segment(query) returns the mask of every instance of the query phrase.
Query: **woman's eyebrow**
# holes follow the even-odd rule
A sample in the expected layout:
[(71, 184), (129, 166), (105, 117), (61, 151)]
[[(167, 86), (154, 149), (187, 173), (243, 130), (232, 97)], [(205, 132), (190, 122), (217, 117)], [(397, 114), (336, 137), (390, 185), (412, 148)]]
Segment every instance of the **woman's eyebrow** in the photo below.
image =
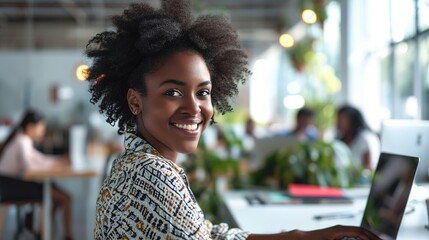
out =
[(183, 86), (187, 85), (186, 84), (185, 82), (179, 80), (169, 79), (167, 80), (166, 80), (161, 83), (160, 82), (160, 86), (162, 86), (168, 84), (173, 84)]
[(209, 80), (202, 82), (199, 84), (198, 83), (198, 87), (204, 86), (211, 85), (211, 81)]
[[(178, 80), (173, 79), (169, 79), (164, 81), (159, 85), (162, 86), (168, 84), (180, 85), (181, 86), (186, 86), (186, 82)], [(209, 80), (202, 82), (198, 84), (198, 87), (210, 85), (211, 83), (211, 81)]]

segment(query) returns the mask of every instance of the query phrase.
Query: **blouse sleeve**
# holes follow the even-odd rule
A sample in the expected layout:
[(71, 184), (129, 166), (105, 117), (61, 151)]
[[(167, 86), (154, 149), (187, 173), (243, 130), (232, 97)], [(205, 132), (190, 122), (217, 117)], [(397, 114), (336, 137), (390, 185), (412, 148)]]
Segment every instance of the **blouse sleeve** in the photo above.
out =
[(23, 138), (22, 141), (21, 148), (22, 146), (21, 156), (24, 162), (24, 168), (27, 170), (42, 170), (52, 168), (55, 163), (56, 157), (49, 155), (44, 154), (35, 149), (31, 140)]
[(229, 228), (229, 226), (225, 223), (221, 223), (217, 225), (213, 225), (211, 229), (211, 236), (213, 240), (243, 240), (247, 238), (249, 234), (249, 233), (242, 230), (238, 228)]

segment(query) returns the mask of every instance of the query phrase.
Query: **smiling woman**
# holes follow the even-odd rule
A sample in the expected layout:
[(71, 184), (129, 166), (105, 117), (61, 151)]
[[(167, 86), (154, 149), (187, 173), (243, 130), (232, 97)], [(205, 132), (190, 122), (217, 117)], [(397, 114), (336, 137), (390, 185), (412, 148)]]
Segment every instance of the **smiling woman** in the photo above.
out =
[(114, 162), (111, 173), (102, 186), (97, 203), (97, 217), (95, 232), (95, 239), (141, 238), (148, 239), (209, 239), (218, 237), (240, 239), (246, 238), (248, 233), (238, 229), (229, 229), (226, 224), (215, 225), (207, 224), (191, 190), (184, 171), (174, 163), (178, 153), (189, 153), (195, 150), (202, 133), (213, 120), (214, 107), (222, 113), (232, 110), (229, 99), (238, 93), (238, 84), (245, 81), (249, 72), (247, 68), (247, 56), (240, 47), (237, 35), (226, 18), (219, 16), (203, 16), (194, 20), (191, 15), (191, 1), (163, 1), (161, 9), (157, 10), (145, 4), (133, 4), (120, 16), (114, 18), (115, 31), (105, 32), (98, 34), (88, 42), (86, 54), (94, 60), (89, 70), (90, 91), (92, 95), (91, 102), (98, 105), (101, 112), (107, 116), (107, 122), (113, 124), (118, 123), (120, 134), (126, 133), (125, 154)]
[(131, 111), (136, 115), (138, 133), (165, 157), (171, 160), (176, 159), (177, 153), (189, 153), (195, 150), (202, 132), (209, 123), (213, 113), (213, 109), (210, 97), (211, 87), (210, 74), (204, 60), (199, 54), (189, 51), (181, 51), (174, 54), (168, 59), (163, 64), (156, 72), (147, 74), (145, 78), (147, 94), (142, 96), (136, 91), (131, 88), (128, 92), (128, 100)]
[(214, 108), (222, 114), (231, 110), (230, 99), (238, 93), (238, 83), (244, 83), (249, 73), (247, 66), (247, 56), (240, 47), (237, 34), (226, 18), (219, 16), (201, 16), (194, 20), (191, 15), (191, 0), (163, 0), (161, 9), (157, 10), (146, 4), (133, 4), (113, 20), (117, 30), (98, 34), (88, 42), (86, 52), (89, 57), (94, 59), (89, 71), (90, 90), (92, 94), (91, 103), (98, 104), (100, 112), (107, 116), (107, 121), (113, 125), (118, 122), (119, 134), (126, 134), (124, 154), (114, 161), (110, 175), (104, 182), (97, 200), (97, 212), (95, 228), (95, 239), (281, 239), (300, 239), (306, 236), (310, 239), (321, 235), (327, 238), (336, 238), (349, 235), (371, 240), (373, 235), (359, 228), (348, 227), (337, 227), (311, 232), (295, 231), (269, 235), (255, 235), (237, 228), (231, 229), (224, 223), (214, 225), (206, 220), (191, 190), (184, 170), (175, 164), (178, 153), (190, 153), (196, 149), (202, 133), (213, 120)]

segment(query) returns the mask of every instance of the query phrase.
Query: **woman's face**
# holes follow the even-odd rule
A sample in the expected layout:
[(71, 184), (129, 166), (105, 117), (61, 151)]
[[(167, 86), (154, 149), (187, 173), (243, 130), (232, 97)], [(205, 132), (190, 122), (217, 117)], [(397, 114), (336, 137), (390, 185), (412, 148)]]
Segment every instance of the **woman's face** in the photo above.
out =
[[(206, 64), (202, 57), (194, 52), (186, 51), (182, 51), (176, 53), (171, 56), (154, 72), (145, 75), (146, 95), (144, 96), (139, 95), (140, 100), (139, 109), (137, 116), (137, 129), (139, 134), (144, 138), (165, 157), (171, 160), (175, 161), (177, 153), (190, 153), (196, 149), (200, 136), (209, 123), (213, 114), (213, 109), (211, 99), (211, 91), (212, 87), (210, 79), (210, 74)], [(133, 107), (129, 97), (130, 109), (133, 113)]]
[(40, 122), (34, 123), (29, 124), (26, 129), (26, 134), (28, 134), (34, 141), (38, 141), (42, 140), (45, 134), (46, 129), (46, 125), (45, 121), (41, 120)]
[(337, 119), (337, 129), (342, 135), (346, 134), (349, 130), (350, 126), (349, 120), (346, 114), (344, 113), (339, 113)]

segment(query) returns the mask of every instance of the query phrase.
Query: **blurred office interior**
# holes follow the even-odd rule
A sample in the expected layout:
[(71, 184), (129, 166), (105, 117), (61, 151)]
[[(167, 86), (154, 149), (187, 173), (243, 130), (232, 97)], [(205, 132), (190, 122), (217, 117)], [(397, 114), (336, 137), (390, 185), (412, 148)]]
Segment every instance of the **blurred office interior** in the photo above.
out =
[[(429, 0), (242, 0), (194, 0), (195, 15), (208, 12), (226, 14), (238, 30), (241, 43), (248, 53), (252, 74), (234, 102), (234, 113), (216, 116), (218, 124), (209, 128), (203, 137), (205, 152), (181, 157), (179, 164), (188, 169), (195, 193), (200, 197), (202, 207), (212, 219), (221, 220), (217, 213), (218, 198), (209, 197), (216, 193), (204, 191), (207, 182), (216, 182), (213, 192), (233, 188), (245, 188), (251, 184), (250, 176), (254, 168), (245, 160), (252, 157), (252, 147), (246, 140), (245, 122), (251, 118), (255, 125), (255, 137), (262, 138), (293, 128), (297, 110), (305, 106), (313, 109), (316, 114), (315, 126), (320, 130), (320, 141), (329, 142), (335, 138), (336, 107), (348, 103), (360, 109), (372, 130), (379, 134), (382, 122), (387, 119), (429, 120)], [(89, 101), (88, 83), (82, 80), (82, 70), (88, 62), (83, 53), (87, 42), (95, 33), (111, 29), (111, 17), (120, 13), (133, 1), (113, 0), (0, 0), (0, 143), (28, 107), (36, 109), (45, 115), (48, 124), (46, 137), (38, 146), (41, 151), (54, 154), (71, 153), (85, 167), (97, 170), (100, 175), (90, 178), (56, 180), (73, 195), (74, 222), (73, 227), (77, 239), (90, 239), (95, 213), (95, 201), (110, 155), (121, 150), (122, 137), (117, 135), (117, 129), (109, 125)], [(9, 208), (2, 239), (9, 239), (16, 230), (16, 210)], [(211, 167), (194, 170), (199, 161), (210, 161)], [(152, 5), (159, 6), (158, 0), (146, 0)]]

